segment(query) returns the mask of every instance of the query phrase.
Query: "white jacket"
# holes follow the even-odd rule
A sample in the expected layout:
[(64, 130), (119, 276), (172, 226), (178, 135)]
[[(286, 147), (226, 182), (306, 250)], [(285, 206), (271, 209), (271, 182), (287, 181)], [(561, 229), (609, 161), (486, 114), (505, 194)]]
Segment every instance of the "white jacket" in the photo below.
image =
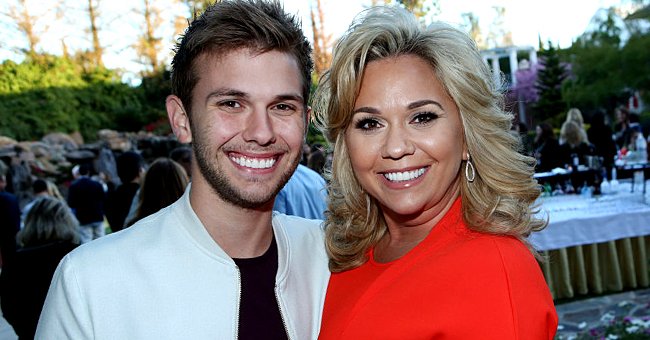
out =
[[(62, 260), (53, 278), (37, 328), (36, 339), (237, 339), (240, 298), (240, 273), (234, 262), (212, 239), (190, 206), (188, 188), (182, 198), (172, 205), (120, 232), (108, 235), (79, 247)], [(297, 340), (317, 339), (329, 274), (320, 221), (304, 219), (275, 213), (272, 221), (277, 244), (279, 265), (276, 277), (276, 295), (289, 338)]]

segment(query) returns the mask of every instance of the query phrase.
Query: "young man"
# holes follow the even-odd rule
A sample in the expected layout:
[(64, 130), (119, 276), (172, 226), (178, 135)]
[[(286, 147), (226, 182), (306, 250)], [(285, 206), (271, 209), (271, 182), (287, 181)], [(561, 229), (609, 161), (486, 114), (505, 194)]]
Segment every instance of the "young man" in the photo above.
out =
[(286, 14), (279, 3), (256, 0), (225, 0), (214, 5), (192, 22), (178, 46), (172, 64), (172, 95), (167, 98), (166, 105), (171, 125), (180, 142), (192, 143), (196, 164), (192, 169), (192, 184), (178, 202), (119, 233), (109, 235), (80, 248), (62, 260), (53, 280), (39, 323), (36, 339), (254, 339), (313, 339), (317, 337), (329, 271), (319, 223), (271, 212), (275, 196), (290, 177), (299, 161), (309, 113), (307, 105), (312, 64), (309, 45), (294, 17)]
[(69, 206), (74, 212), (80, 224), (79, 230), (82, 243), (86, 243), (105, 235), (104, 224), (104, 207), (106, 196), (105, 190), (101, 183), (91, 178), (92, 164), (86, 163), (73, 168), (73, 175), (75, 179), (69, 187), (67, 202)]

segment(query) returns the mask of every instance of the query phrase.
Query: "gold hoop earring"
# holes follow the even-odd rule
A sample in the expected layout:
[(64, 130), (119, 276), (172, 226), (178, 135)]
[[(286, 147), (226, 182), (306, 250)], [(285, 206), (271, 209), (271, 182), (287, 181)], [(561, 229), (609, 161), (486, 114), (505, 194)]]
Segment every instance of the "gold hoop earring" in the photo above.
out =
[[(466, 162), (465, 173), (466, 180), (471, 183), (474, 181), (476, 172), (474, 167), (471, 161), (469, 153), (467, 155), (468, 158)], [(471, 171), (471, 176), (470, 174)]]

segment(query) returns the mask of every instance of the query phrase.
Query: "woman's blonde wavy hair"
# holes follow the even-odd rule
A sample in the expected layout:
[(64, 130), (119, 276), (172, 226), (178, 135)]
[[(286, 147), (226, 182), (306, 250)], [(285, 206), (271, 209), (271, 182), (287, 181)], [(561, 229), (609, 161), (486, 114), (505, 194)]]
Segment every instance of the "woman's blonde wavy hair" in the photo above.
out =
[(372, 61), (404, 55), (415, 55), (430, 63), (437, 77), (459, 109), (466, 144), (477, 174), (473, 182), (461, 181), (463, 218), (469, 228), (482, 232), (514, 236), (528, 245), (526, 238), (531, 232), (543, 229), (547, 221), (535, 218), (536, 208), (533, 204), (541, 192), (533, 176), (535, 159), (519, 154), (519, 140), (509, 132), (513, 116), (503, 111), (503, 95), (474, 43), (467, 34), (446, 24), (434, 23), (425, 29), (410, 13), (396, 7), (373, 7), (361, 13), (335, 46), (331, 68), (320, 80), (314, 101), (317, 123), (333, 146), (333, 160), (331, 169), (326, 173), (330, 181), (328, 210), (325, 223), (327, 248), (330, 258), (330, 271), (337, 272), (353, 269), (367, 261), (367, 253), (388, 230), (379, 204), (363, 190), (353, 173), (344, 135), (351, 121), (355, 100), (359, 92), (365, 66)]

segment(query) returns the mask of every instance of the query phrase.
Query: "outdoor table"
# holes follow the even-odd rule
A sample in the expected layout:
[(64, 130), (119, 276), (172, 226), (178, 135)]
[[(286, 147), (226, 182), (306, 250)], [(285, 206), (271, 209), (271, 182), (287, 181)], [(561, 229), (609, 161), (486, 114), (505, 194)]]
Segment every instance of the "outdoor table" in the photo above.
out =
[(650, 286), (648, 266), (650, 242), (650, 197), (639, 191), (630, 191), (631, 182), (622, 182), (615, 193), (591, 197), (572, 195), (545, 197), (539, 198), (540, 210), (537, 216), (549, 219), (549, 224), (544, 230), (532, 234), (528, 239), (534, 247), (545, 255), (546, 259), (541, 265), (547, 282), (555, 299), (571, 298), (577, 295), (600, 294)]

